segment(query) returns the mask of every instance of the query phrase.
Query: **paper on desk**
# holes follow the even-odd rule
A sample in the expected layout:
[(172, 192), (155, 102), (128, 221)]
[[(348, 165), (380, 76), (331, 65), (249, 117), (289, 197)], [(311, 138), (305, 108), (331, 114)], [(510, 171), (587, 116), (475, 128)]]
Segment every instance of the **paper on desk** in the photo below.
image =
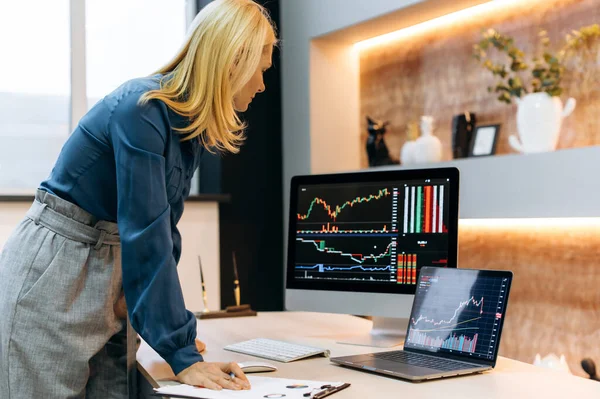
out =
[(319, 389), (323, 385), (342, 385), (342, 382), (330, 382), (297, 380), (267, 377), (247, 376), (252, 386), (251, 390), (239, 391), (226, 390), (218, 391), (212, 390), (181, 384), (183, 385), (168, 386), (155, 389), (156, 392), (162, 395), (169, 395), (183, 397), (209, 399), (279, 398), (292, 399), (305, 399), (303, 394), (311, 392), (315, 388)]

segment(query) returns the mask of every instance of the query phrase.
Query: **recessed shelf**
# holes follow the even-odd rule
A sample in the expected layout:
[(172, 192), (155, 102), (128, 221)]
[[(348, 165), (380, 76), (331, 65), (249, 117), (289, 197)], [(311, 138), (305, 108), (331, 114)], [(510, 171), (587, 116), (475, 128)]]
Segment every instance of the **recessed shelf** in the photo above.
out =
[(437, 163), (377, 168), (379, 170), (456, 167), (460, 170), (460, 218), (467, 219), (494, 218), (563, 218), (600, 217), (600, 179), (598, 175), (600, 168), (600, 146), (560, 150), (546, 153), (506, 155), (463, 159)]

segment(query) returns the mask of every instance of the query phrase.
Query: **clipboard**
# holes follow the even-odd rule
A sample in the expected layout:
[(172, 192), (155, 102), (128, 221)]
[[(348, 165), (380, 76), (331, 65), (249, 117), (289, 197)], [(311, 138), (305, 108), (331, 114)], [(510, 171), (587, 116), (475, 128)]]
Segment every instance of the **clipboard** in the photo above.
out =
[(313, 395), (308, 397), (308, 398), (313, 399), (319, 399), (324, 398), (347, 388), (352, 384), (348, 383), (343, 383), (343, 384), (335, 386), (331, 386), (313, 394)]
[(160, 397), (183, 398), (215, 399), (274, 398), (297, 399), (321, 399), (348, 388), (351, 384), (338, 381), (334, 382), (315, 381), (253, 376), (248, 376), (253, 389), (246, 391), (233, 391), (227, 390), (215, 391), (183, 384), (155, 388), (153, 396)]

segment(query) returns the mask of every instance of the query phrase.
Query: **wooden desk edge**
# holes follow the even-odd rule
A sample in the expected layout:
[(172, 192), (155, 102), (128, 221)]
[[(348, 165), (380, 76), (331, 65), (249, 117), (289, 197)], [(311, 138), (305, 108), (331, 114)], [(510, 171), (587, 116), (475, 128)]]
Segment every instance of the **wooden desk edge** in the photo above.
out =
[(160, 386), (157, 381), (154, 380), (154, 379), (145, 369), (139, 362), (135, 362), (137, 363), (137, 369), (140, 374), (144, 377), (145, 381), (149, 383), (152, 387), (153, 388), (159, 388)]

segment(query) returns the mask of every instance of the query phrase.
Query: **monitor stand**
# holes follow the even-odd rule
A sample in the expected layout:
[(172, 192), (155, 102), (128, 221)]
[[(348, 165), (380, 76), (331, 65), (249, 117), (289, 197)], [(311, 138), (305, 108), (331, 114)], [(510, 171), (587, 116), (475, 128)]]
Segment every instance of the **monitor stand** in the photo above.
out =
[(342, 344), (383, 348), (389, 348), (404, 344), (409, 318), (399, 318), (373, 317), (373, 327), (368, 335), (363, 334), (350, 336), (345, 337), (336, 342)]

